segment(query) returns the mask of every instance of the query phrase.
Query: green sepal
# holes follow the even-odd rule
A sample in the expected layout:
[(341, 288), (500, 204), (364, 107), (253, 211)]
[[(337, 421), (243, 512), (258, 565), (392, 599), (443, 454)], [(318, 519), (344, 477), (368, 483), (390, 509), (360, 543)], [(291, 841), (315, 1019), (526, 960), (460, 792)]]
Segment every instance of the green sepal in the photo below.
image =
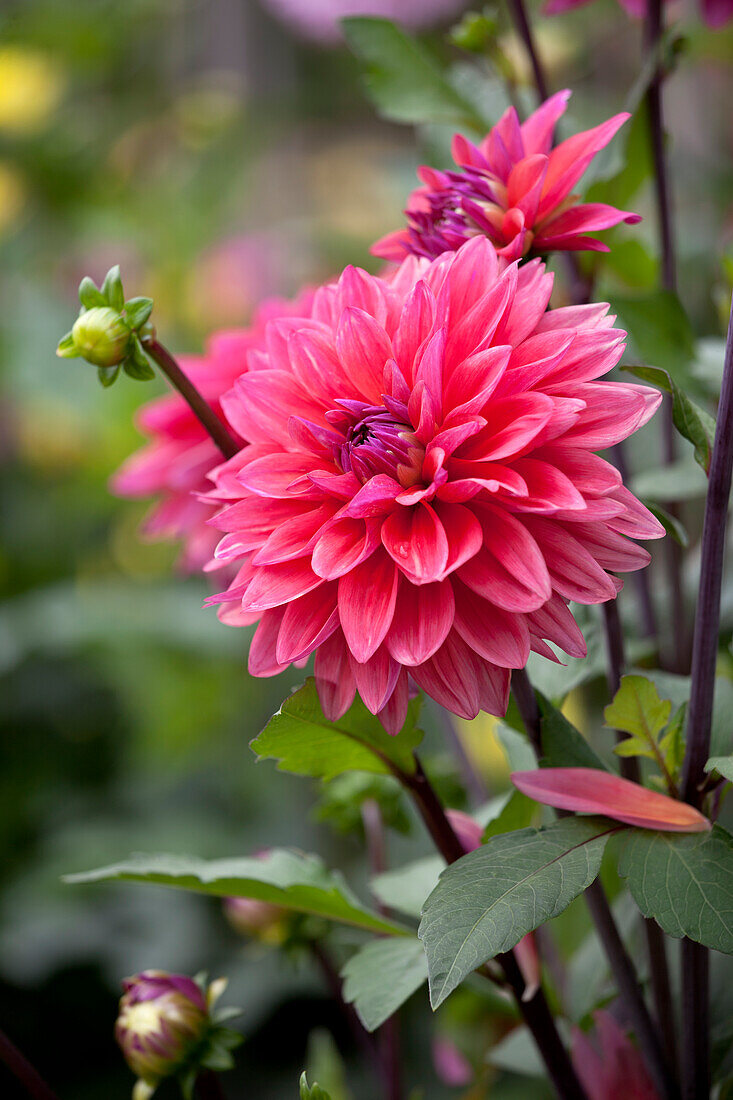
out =
[(110, 367), (98, 367), (98, 378), (103, 387), (108, 388), (115, 382), (120, 372), (121, 363)]
[(130, 345), (130, 353), (123, 363), (123, 368), (128, 376), (139, 381), (147, 381), (151, 380), (155, 377), (155, 373), (148, 361), (137, 336), (133, 334)]
[(311, 1087), (308, 1083), (305, 1070), (300, 1077), (299, 1086), (299, 1092), (300, 1100), (331, 1100), (330, 1095), (322, 1089), (316, 1081)]
[(58, 343), (56, 351), (57, 356), (65, 358), (79, 357), (80, 353), (75, 344), (71, 330)]
[(194, 1091), (198, 1072), (196, 1067), (190, 1067), (178, 1076), (178, 1081), (184, 1100), (194, 1100)]
[(114, 309), (121, 313), (124, 308), (125, 303), (119, 265), (115, 265), (108, 271), (101, 289), (101, 293), (104, 299), (104, 304), (108, 304)]
[(90, 277), (86, 276), (80, 282), (78, 293), (81, 304), (85, 309), (91, 309), (97, 307), (104, 307), (109, 304), (107, 299), (103, 292), (99, 289)]
[(151, 314), (153, 306), (153, 300), (146, 297), (136, 297), (125, 302), (124, 307), (127, 322), (131, 329), (138, 329), (147, 322)]

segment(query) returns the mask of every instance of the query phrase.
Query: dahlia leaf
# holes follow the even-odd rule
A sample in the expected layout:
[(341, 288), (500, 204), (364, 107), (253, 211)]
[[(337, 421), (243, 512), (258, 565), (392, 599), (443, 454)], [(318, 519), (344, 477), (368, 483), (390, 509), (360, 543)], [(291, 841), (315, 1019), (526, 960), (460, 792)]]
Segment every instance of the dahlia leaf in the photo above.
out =
[(716, 426), (715, 420), (710, 414), (693, 402), (679, 386), (675, 383), (667, 370), (657, 367), (635, 366), (623, 369), (629, 370), (638, 377), (652, 383), (672, 396), (674, 424), (680, 434), (693, 444), (695, 459), (708, 475)]
[(527, 827), (531, 824), (536, 811), (536, 804), (520, 792), (515, 790), (511, 794), (500, 813), (488, 823), (483, 833), (483, 843), (487, 842), (491, 837), (512, 832)]
[(677, 938), (685, 936), (712, 949), (733, 955), (733, 836), (716, 824), (710, 832), (688, 835), (634, 831), (629, 834), (620, 855), (618, 871), (627, 881), (632, 894), (642, 913), (647, 917), (653, 917), (665, 932)]
[(667, 511), (647, 499), (640, 497), (640, 500), (662, 525), (665, 529), (666, 533), (679, 545), (685, 548), (689, 545), (689, 537), (686, 529), (683, 524)]
[(716, 771), (727, 780), (733, 782), (733, 756), (715, 756), (710, 758), (707, 762), (705, 768), (706, 772)]
[(370, 889), (383, 905), (407, 916), (419, 919), (425, 900), (437, 884), (441, 872), (447, 865), (440, 855), (431, 855), (416, 860), (402, 866), (375, 876), (370, 883)]
[(606, 840), (617, 828), (606, 820), (594, 818), (567, 818), (542, 829), (528, 828), (493, 838), (445, 869), (425, 905), (418, 934), (426, 948), (432, 1005), (436, 1009), (472, 971), (500, 953), (512, 949), (523, 936), (560, 913), (597, 877)]
[(580, 732), (543, 694), (535, 692), (541, 716), (541, 739), (543, 756), (540, 762), (540, 767), (552, 767), (567, 766), (593, 768), (608, 770), (602, 760), (594, 751)]
[[(345, 1002), (352, 1005), (365, 1029), (371, 1033), (393, 1015), (427, 979), (427, 961), (422, 943), (416, 938), (377, 938), (364, 945), (350, 958), (340, 972), (344, 980), (343, 995)], [(389, 975), (389, 980), (385, 982), (385, 975)]]
[(618, 313), (621, 325), (627, 329), (633, 346), (644, 362), (670, 372), (675, 380), (690, 386), (692, 380), (689, 368), (697, 353), (693, 329), (682, 304), (676, 294), (670, 291), (658, 289), (635, 297), (615, 295), (610, 299), (613, 311)]
[(364, 906), (337, 871), (330, 871), (319, 857), (287, 849), (272, 849), (263, 856), (212, 860), (164, 854), (138, 854), (125, 861), (89, 871), (65, 876), (64, 881), (74, 884), (95, 882), (124, 881), (150, 883), (223, 897), (246, 897), (273, 903), (296, 912), (306, 913), (374, 932), (395, 935), (408, 934), (405, 928)]
[(352, 17), (341, 21), (348, 45), (364, 66), (364, 81), (368, 95), (382, 116), (397, 122), (410, 123), (443, 122), (462, 128), (468, 127), (483, 135), (488, 126), (472, 103), (458, 91), (436, 61), (423, 46), (390, 21), (382, 18)]
[(628, 675), (622, 677), (620, 686), (612, 702), (604, 709), (605, 727), (630, 735), (616, 746), (615, 753), (622, 757), (644, 756), (656, 760), (663, 766), (663, 759), (659, 744), (660, 735), (667, 725), (671, 711), (671, 702), (660, 698), (655, 685), (644, 676)]
[(416, 727), (420, 704), (420, 696), (410, 701), (405, 726), (395, 737), (387, 733), (378, 718), (370, 713), (358, 697), (346, 714), (332, 723), (323, 714), (314, 679), (310, 678), (288, 698), (261, 733), (251, 743), (251, 747), (260, 759), (276, 759), (278, 770), (327, 780), (351, 770), (391, 775), (396, 768), (409, 775), (415, 771), (414, 749), (421, 743), (423, 732)]

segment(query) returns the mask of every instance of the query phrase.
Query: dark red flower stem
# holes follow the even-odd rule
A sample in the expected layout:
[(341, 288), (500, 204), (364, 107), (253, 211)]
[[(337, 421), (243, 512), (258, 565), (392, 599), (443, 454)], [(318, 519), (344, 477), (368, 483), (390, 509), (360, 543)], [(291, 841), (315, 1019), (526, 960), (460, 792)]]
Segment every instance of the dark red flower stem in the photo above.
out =
[[(676, 1074), (677, 1070), (677, 1045), (673, 1003), (666, 949), (666, 937), (655, 921), (644, 917), (643, 921), (648, 953), (654, 1007), (668, 1063)], [(608, 658), (608, 683), (610, 695), (612, 699), (618, 690), (626, 665), (623, 634), (617, 600), (611, 600), (602, 605)], [(633, 782), (640, 783), (641, 777), (638, 759), (631, 757), (620, 757), (620, 769), (623, 777)], [(625, 735), (617, 732), (617, 741), (625, 739)]]
[(196, 1081), (196, 1090), (197, 1100), (225, 1100), (225, 1094), (221, 1085), (218, 1075), (210, 1070), (205, 1070), (198, 1075)]
[[(709, 756), (720, 619), (720, 605), (728, 505), (733, 467), (733, 432), (730, 427), (733, 414), (733, 307), (732, 303), (725, 354), (723, 377), (710, 469), (703, 528), (699, 588), (694, 629), (690, 699), (687, 726), (687, 740), (682, 779), (682, 795), (686, 801), (699, 808), (702, 804), (706, 762)], [(710, 1075), (709, 1052), (709, 990), (707, 949), (689, 941), (682, 942), (683, 1019), (684, 1046), (683, 1055), (683, 1094), (686, 1100), (700, 1100), (708, 1095)]]
[(222, 421), (192, 383), (166, 348), (155, 339), (145, 339), (143, 343), (144, 350), (156, 363), (173, 387), (179, 392), (225, 458), (232, 458), (241, 448)]
[(533, 34), (524, 4), (524, 0), (509, 0), (511, 15), (517, 32), (522, 40), (530, 61), (539, 102), (541, 103), (548, 98), (548, 86), (546, 78), (536, 47)]
[(4, 1032), (0, 1031), (0, 1060), (21, 1085), (32, 1100), (58, 1100), (57, 1095), (46, 1083), (35, 1068), (19, 1050)]
[[(660, 1096), (666, 1100), (679, 1100), (680, 1095), (674, 1072), (666, 1057), (657, 1028), (648, 1011), (633, 963), (625, 948), (600, 880), (596, 880), (585, 892), (586, 901), (597, 932), (609, 962), (624, 1007), (636, 1035), (646, 1063)], [(537, 701), (526, 671), (522, 669), (512, 672), (512, 691), (528, 736), (539, 759), (543, 755), (541, 737), (541, 717)]]
[[(497, 955), (495, 961), (501, 967), (506, 981), (513, 993), (522, 1016), (536, 1043), (556, 1091), (561, 1100), (589, 1100), (580, 1082), (558, 1032), (551, 1012), (541, 988), (529, 1001), (523, 1001), (525, 982), (513, 952)], [(466, 854), (446, 815), (442, 805), (420, 762), (416, 761), (416, 771), (412, 776), (400, 771), (398, 777), (410, 794), (437, 848), (449, 864)]]
[[(677, 276), (676, 253), (672, 218), (669, 179), (665, 152), (662, 89), (665, 74), (659, 58), (654, 73), (646, 92), (646, 100), (649, 122), (661, 259), (661, 280), (663, 288), (673, 293), (677, 292)], [(668, 538), (665, 547), (667, 580), (670, 591), (673, 658), (670, 663), (672, 671), (683, 673), (687, 671), (689, 656), (689, 643), (682, 580), (682, 548), (672, 539)], [(644, 51), (648, 59), (660, 52), (663, 29), (662, 0), (649, 0), (644, 28)], [(677, 458), (676, 431), (673, 423), (671, 398), (666, 398), (662, 421), (663, 443), (663, 457), (665, 464), (671, 464)], [(679, 509), (673, 502), (669, 507), (670, 512), (677, 518)]]

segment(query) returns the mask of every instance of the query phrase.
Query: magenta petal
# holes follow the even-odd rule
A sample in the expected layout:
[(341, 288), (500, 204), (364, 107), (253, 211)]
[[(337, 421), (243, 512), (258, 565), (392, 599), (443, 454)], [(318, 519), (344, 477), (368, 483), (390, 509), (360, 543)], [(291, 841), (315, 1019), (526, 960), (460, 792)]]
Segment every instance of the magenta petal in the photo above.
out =
[(389, 630), (395, 609), (398, 581), (398, 571), (390, 557), (383, 551), (378, 550), (365, 562), (357, 566), (339, 580), (338, 601), (341, 624), (349, 649), (358, 662), (364, 663), (376, 652)]
[(338, 630), (319, 647), (315, 657), (314, 671), (320, 702), (327, 720), (334, 722), (339, 720), (352, 704), (356, 693), (356, 685), (351, 669), (348, 646), (340, 629)]
[(386, 644), (392, 656), (403, 665), (412, 666), (425, 662), (440, 648), (452, 626), (455, 606), (452, 587), (449, 581), (417, 586), (403, 580), (400, 584), (393, 621), (386, 639)]
[(390, 556), (409, 580), (418, 585), (432, 583), (442, 577), (448, 560), (448, 541), (445, 530), (436, 513), (430, 505), (422, 502), (412, 508), (404, 507), (392, 513), (385, 521), (382, 527), (382, 543)]

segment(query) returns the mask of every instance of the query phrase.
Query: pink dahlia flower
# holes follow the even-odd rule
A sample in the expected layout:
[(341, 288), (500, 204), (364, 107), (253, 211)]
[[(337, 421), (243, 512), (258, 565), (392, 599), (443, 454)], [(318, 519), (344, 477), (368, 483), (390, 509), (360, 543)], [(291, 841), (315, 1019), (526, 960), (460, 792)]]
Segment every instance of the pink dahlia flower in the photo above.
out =
[[(124, 497), (158, 496), (160, 500), (146, 520), (143, 531), (151, 539), (180, 539), (185, 543), (180, 565), (187, 572), (197, 571), (210, 561), (218, 538), (207, 523), (216, 509), (199, 498), (211, 487), (206, 475), (222, 460), (220, 452), (182, 397), (173, 392), (146, 404), (138, 414), (138, 426), (152, 441), (127, 460), (111, 480), (111, 490)], [(297, 313), (308, 314), (311, 295), (307, 292), (293, 303), (273, 299), (261, 305), (250, 328), (217, 332), (209, 339), (205, 356), (182, 357), (179, 364), (219, 416), (223, 418), (220, 397), (247, 368), (248, 353), (264, 346), (265, 326), (271, 318)]]
[[(711, 29), (718, 29), (724, 25), (733, 18), (733, 0), (700, 0), (700, 7), (703, 20)], [(558, 14), (587, 4), (591, 0), (548, 0), (543, 9), (544, 13), (550, 15)], [(633, 18), (642, 18), (646, 16), (648, 6), (646, 0), (618, 0), (629, 16)]]
[(416, 28), (430, 26), (450, 18), (465, 8), (465, 0), (265, 0), (266, 5), (288, 25), (310, 38), (321, 41), (335, 43), (341, 38), (340, 19), (351, 16), (377, 16), (387, 18), (405, 26)]
[(619, 360), (624, 341), (603, 304), (546, 311), (553, 280), (539, 260), (505, 266), (483, 236), (431, 263), (409, 257), (388, 282), (351, 267), (315, 294), (311, 318), (274, 320), (266, 327), (266, 352), (249, 354), (249, 368), (221, 400), (228, 421), (250, 444), (214, 472), (211, 499), (223, 505), (212, 523), (224, 534), (215, 557), (239, 568), (233, 583), (209, 602), (224, 602), (223, 619), (240, 624), (259, 622), (248, 658), (252, 675), (273, 675), (315, 653), (315, 677), (327, 717), (338, 720), (358, 693), (391, 732), (401, 728), (408, 700), (408, 675), (433, 698), (461, 717), (505, 713), (511, 668), (523, 667), (532, 649), (556, 661), (548, 640), (575, 656), (585, 655), (585, 643), (565, 601), (593, 604), (613, 599), (623, 583), (610, 573), (646, 566), (650, 556), (626, 537), (659, 538), (664, 529), (622, 484), (617, 470), (592, 452), (626, 438), (650, 418), (661, 400), (659, 392), (636, 384), (599, 381)]
[(589, 131), (579, 132), (552, 149), (553, 127), (564, 112), (571, 93), (566, 90), (553, 95), (521, 125), (514, 107), (510, 107), (478, 147), (461, 135), (454, 135), (452, 153), (458, 170), (441, 171), (424, 165), (417, 173), (424, 185), (411, 193), (406, 212), (408, 226), (381, 239), (371, 248), (374, 255), (399, 262), (408, 253), (431, 259), (460, 247), (467, 240), (480, 234), (487, 237), (507, 260), (559, 250), (609, 251), (606, 245), (588, 234), (612, 227), (621, 222), (636, 223), (641, 217), (602, 203), (580, 203), (571, 191), (598, 152), (605, 147), (630, 115), (621, 113)]

